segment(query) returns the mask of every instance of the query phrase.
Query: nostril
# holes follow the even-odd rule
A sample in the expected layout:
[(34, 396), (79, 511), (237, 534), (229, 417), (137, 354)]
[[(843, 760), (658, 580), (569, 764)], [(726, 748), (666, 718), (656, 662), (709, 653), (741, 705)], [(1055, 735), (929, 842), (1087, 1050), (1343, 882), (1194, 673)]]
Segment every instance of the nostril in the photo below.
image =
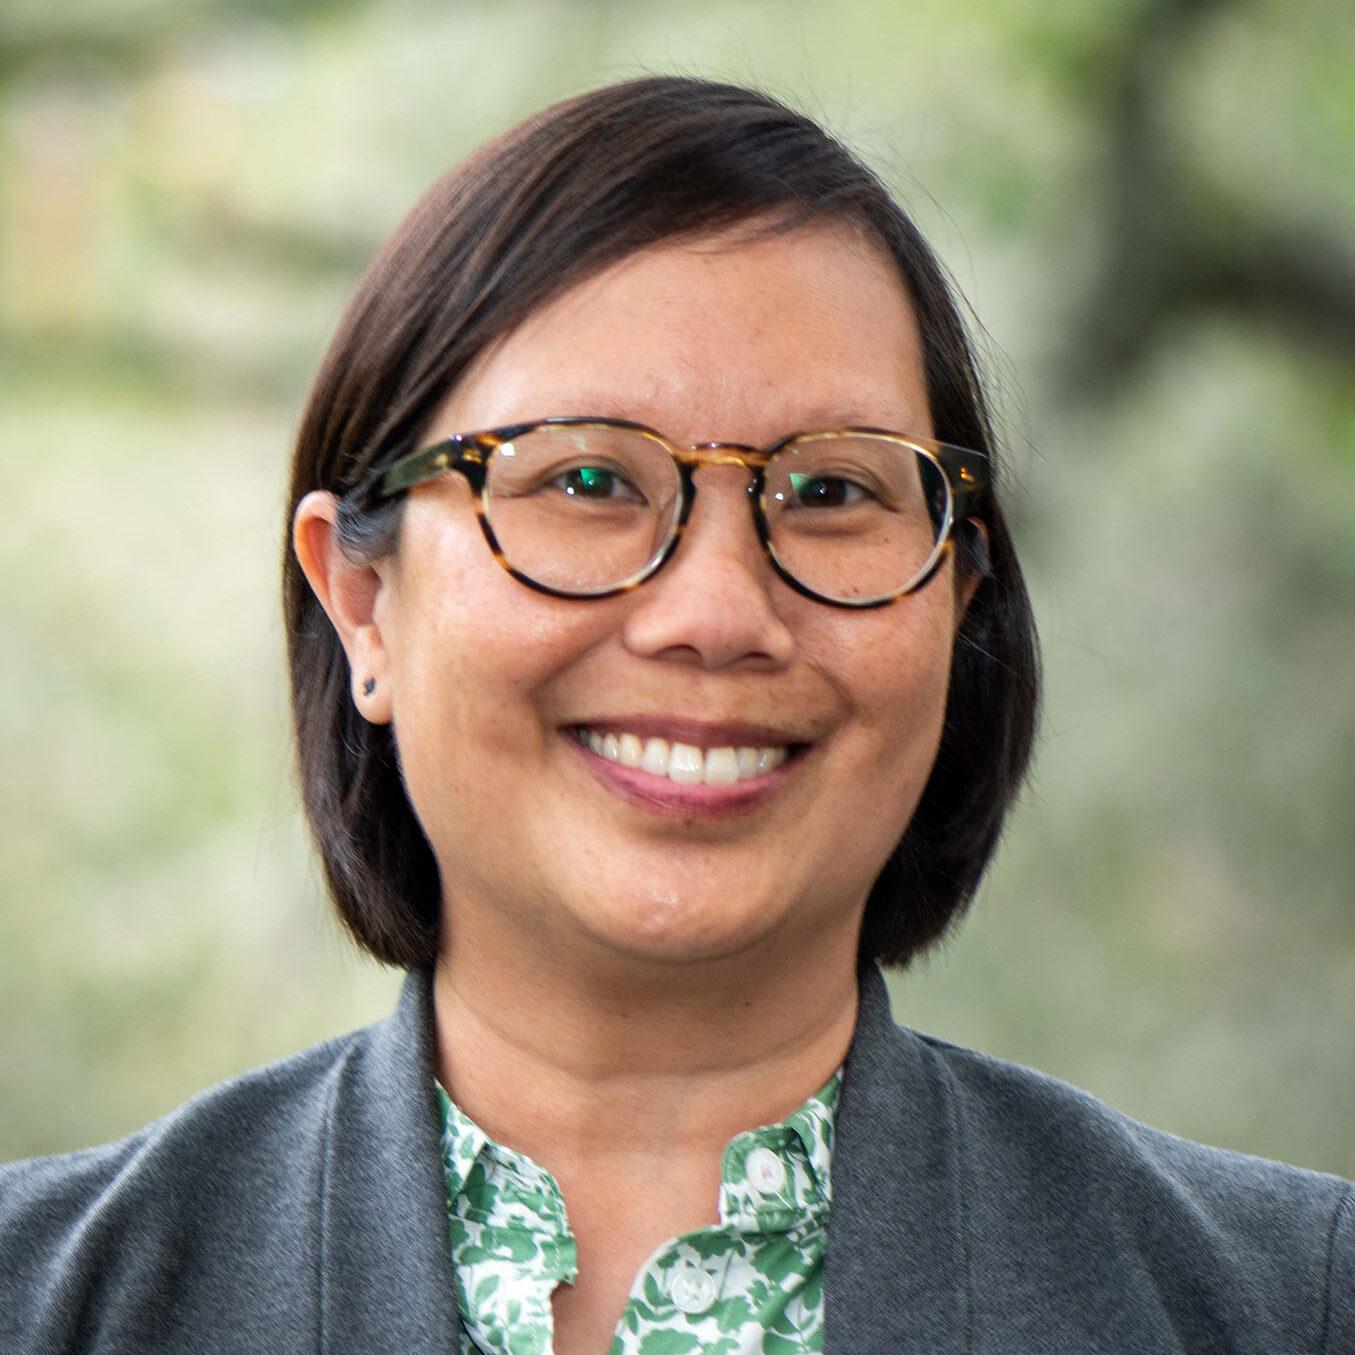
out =
[(781, 583), (754, 539), (730, 542), (727, 523), (710, 523), (687, 535), (668, 568), (637, 590), (623, 627), (623, 642), (634, 654), (695, 662), (708, 669), (751, 662), (763, 667), (776, 667), (791, 661), (796, 645), (775, 598)]

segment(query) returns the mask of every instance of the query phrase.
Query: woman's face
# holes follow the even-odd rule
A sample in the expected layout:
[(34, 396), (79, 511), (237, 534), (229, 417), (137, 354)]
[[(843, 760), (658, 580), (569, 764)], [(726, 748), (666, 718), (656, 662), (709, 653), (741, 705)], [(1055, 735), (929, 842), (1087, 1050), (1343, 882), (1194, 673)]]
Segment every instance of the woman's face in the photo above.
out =
[[(850, 965), (868, 889), (905, 829), (934, 760), (943, 719), (952, 643), (961, 608), (950, 564), (922, 591), (877, 610), (841, 611), (798, 595), (772, 573), (756, 539), (742, 468), (702, 467), (692, 516), (674, 559), (639, 590), (603, 600), (564, 600), (532, 592), (499, 568), (482, 539), (466, 479), (454, 473), (410, 492), (397, 556), (378, 566), (373, 667), (395, 728), (407, 788), (442, 869), (450, 948), (481, 964), (536, 956), (556, 974), (579, 963), (680, 964), (735, 956)], [(815, 226), (749, 243), (732, 237), (662, 245), (633, 255), (549, 303), (473, 365), (427, 431), (427, 439), (547, 416), (596, 415), (639, 420), (684, 445), (718, 440), (763, 446), (793, 431), (865, 424), (927, 437), (931, 429), (914, 316), (892, 263), (847, 226)], [(669, 764), (729, 770), (728, 749), (773, 749), (771, 770), (728, 784), (693, 784), (591, 751), (588, 734), (614, 738), (616, 754), (659, 740), (687, 746)]]

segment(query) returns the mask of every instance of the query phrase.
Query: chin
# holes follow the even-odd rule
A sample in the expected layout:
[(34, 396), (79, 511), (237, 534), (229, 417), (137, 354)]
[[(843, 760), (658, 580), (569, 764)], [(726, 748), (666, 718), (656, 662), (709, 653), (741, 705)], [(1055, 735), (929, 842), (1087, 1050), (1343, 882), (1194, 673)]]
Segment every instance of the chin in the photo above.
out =
[[(743, 889), (727, 890), (653, 890), (641, 898), (632, 894), (623, 909), (584, 920), (585, 929), (610, 953), (621, 960), (659, 966), (685, 966), (730, 963), (766, 964), (767, 959), (791, 943), (791, 934), (797, 930), (775, 900), (765, 900), (759, 909)], [(730, 897), (738, 898), (743, 906), (736, 911), (726, 906)]]
[(570, 911), (580, 932), (613, 953), (656, 961), (702, 959), (738, 942), (736, 921), (712, 907), (710, 893), (700, 888), (683, 889), (656, 882), (648, 889), (637, 889), (633, 878), (623, 881), (594, 878), (592, 897), (576, 901)]

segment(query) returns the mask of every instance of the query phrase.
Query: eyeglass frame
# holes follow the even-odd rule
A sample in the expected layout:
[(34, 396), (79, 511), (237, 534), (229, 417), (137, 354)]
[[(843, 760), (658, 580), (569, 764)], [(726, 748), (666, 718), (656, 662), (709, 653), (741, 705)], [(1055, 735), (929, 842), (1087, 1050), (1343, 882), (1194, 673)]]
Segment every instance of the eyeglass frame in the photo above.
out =
[[(960, 523), (973, 520), (971, 510), (988, 485), (989, 459), (986, 454), (951, 444), (867, 426), (793, 432), (762, 449), (743, 443), (717, 441), (681, 446), (649, 426), (631, 420), (598, 416), (564, 416), (526, 421), (471, 433), (456, 434), (406, 454), (370, 476), (352, 492), (372, 507), (453, 470), (465, 476), (473, 492), (480, 529), (494, 558), (511, 577), (537, 592), (571, 600), (598, 600), (634, 590), (658, 573), (675, 554), (696, 499), (695, 470), (704, 465), (738, 465), (749, 474), (748, 491), (755, 532), (764, 553), (777, 576), (796, 592), (825, 605), (854, 610), (882, 607), (923, 588), (937, 573)], [(510, 563), (490, 523), (487, 507), (489, 462), (499, 447), (541, 427), (599, 426), (639, 432), (666, 449), (678, 472), (683, 503), (665, 544), (641, 569), (614, 586), (591, 592), (568, 591), (538, 581)], [(897, 592), (860, 601), (831, 598), (805, 585), (778, 559), (770, 535), (764, 502), (766, 468), (777, 454), (796, 442), (852, 436), (879, 437), (930, 458), (939, 467), (948, 487), (947, 520), (941, 525), (933, 551), (917, 575)]]

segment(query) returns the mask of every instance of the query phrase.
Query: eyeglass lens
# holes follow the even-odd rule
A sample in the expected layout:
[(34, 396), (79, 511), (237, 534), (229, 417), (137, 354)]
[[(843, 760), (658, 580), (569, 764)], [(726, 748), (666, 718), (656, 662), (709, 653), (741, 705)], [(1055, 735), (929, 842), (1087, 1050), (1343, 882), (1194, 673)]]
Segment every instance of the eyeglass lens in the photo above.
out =
[[(682, 509), (681, 472), (662, 442), (638, 430), (591, 424), (539, 426), (498, 447), (489, 462), (484, 499), (486, 516), (508, 564), (548, 588), (583, 595), (604, 593), (644, 576), (672, 541)], [(882, 436), (846, 434), (801, 438), (777, 452), (765, 469), (762, 505), (772, 552), (783, 569), (806, 588), (829, 599), (850, 602), (887, 597), (903, 590), (930, 565), (949, 519), (950, 489), (944, 473), (927, 452)]]

